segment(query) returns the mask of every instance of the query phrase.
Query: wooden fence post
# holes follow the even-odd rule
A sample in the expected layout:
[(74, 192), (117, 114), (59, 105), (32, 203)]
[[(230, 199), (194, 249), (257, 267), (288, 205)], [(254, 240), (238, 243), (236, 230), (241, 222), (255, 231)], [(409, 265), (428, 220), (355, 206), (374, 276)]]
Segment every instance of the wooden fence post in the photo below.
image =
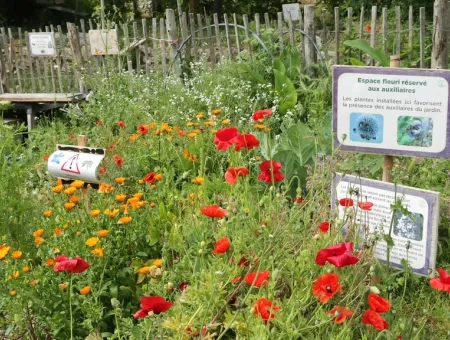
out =
[(181, 71), (180, 58), (174, 59), (176, 55), (179, 44), (178, 39), (178, 32), (176, 22), (175, 13), (173, 9), (166, 9), (166, 20), (167, 24), (166, 29), (170, 47), (171, 47), (171, 59), (173, 71), (176, 77), (181, 77)]
[(433, 31), (432, 48), (431, 68), (433, 69), (438, 68), (443, 69), (447, 69), (448, 65), (449, 51), (448, 43), (449, 37), (449, 32), (450, 8), (448, 0), (435, 0), (434, 7)]
[(75, 62), (75, 79), (76, 83), (75, 86), (78, 84), (81, 92), (84, 92), (84, 86), (82, 80), (81, 74), (79, 70), (83, 67), (83, 59), (79, 39), (78, 30), (74, 23), (67, 23), (68, 33), (68, 37), (70, 44), (72, 52), (73, 57)]
[[(315, 38), (315, 26), (314, 17), (315, 5), (306, 5), (304, 8), (304, 30), (307, 35), (314, 40)], [(316, 59), (316, 51), (313, 42), (306, 36), (305, 43), (305, 65), (307, 69), (310, 66), (315, 63)]]

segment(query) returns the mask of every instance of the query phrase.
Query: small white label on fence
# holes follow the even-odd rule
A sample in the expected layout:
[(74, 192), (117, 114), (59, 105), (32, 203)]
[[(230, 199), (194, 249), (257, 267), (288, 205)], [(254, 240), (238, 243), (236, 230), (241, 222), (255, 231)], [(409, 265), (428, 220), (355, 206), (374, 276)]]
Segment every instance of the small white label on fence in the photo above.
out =
[(53, 32), (40, 32), (38, 33), (28, 33), (28, 35), (30, 50), (32, 56), (52, 57), (57, 55), (55, 41)]
[(286, 21), (290, 20), (289, 19), (289, 13), (292, 21), (299, 21), (300, 5), (297, 3), (293, 3), (295, 4), (283, 4), (282, 7), (284, 19)]
[(117, 34), (115, 28), (110, 30), (89, 30), (89, 38), (91, 50), (91, 55), (114, 55), (119, 54), (119, 47), (117, 38)]

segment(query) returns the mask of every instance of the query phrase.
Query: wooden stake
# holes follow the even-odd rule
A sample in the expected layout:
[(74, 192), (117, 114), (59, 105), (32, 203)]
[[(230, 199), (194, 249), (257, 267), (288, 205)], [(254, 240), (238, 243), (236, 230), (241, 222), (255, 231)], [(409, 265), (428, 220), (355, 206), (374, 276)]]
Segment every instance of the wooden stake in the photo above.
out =
[[(394, 160), (393, 156), (387, 155), (384, 156), (383, 173), (382, 180), (385, 182), (392, 182), (392, 178), (391, 171), (393, 167), (393, 160)], [(390, 58), (390, 67), (392, 68), (396, 68), (400, 67), (400, 55), (392, 55)]]

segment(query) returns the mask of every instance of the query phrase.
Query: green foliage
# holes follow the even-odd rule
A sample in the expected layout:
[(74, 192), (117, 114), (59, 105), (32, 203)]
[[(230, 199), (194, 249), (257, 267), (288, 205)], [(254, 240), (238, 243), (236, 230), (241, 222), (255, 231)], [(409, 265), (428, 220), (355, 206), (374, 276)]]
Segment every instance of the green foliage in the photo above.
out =
[[(348, 40), (343, 42), (343, 44), (350, 47), (355, 48), (367, 54), (368, 56), (381, 64), (381, 66), (388, 67), (389, 67), (390, 64), (389, 57), (380, 50), (372, 47), (365, 41), (363, 40), (358, 39), (356, 40)], [(357, 66), (361, 66), (360, 62)], [(358, 60), (356, 63), (358, 64)]]

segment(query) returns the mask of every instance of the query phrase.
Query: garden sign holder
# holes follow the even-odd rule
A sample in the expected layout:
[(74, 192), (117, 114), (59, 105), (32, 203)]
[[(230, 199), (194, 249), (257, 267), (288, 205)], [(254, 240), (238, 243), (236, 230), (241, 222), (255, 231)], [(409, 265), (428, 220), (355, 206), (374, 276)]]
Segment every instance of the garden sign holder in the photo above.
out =
[[(364, 188), (367, 195), (362, 194), (375, 202), (372, 214), (379, 217), (383, 215), (387, 223), (394, 217), (394, 225), (389, 228), (389, 235), (404, 248), (406, 243), (409, 250), (412, 243), (422, 260), (414, 262), (406, 253), (408, 264), (416, 274), (434, 276), (437, 242), (437, 232), (439, 221), (439, 193), (413, 188), (402, 187), (390, 183), (392, 179), (393, 155), (435, 158), (450, 158), (450, 127), (448, 118), (450, 71), (446, 70), (404, 69), (399, 68), (400, 58), (395, 55), (390, 58), (390, 68), (337, 66), (333, 66), (333, 117), (334, 147), (344, 151), (353, 151), (380, 154), (384, 155), (382, 182), (361, 178), (353, 184), (355, 188)], [(343, 176), (338, 174), (332, 187), (338, 189), (333, 192), (333, 208), (336, 200), (349, 195), (336, 180), (346, 182), (353, 176)], [(390, 204), (394, 204), (397, 191), (410, 213), (406, 216), (395, 216), (390, 209)], [(375, 256), (385, 262), (387, 256), (376, 252)], [(401, 267), (398, 258), (397, 267)], [(414, 221), (407, 218), (413, 216)], [(351, 187), (349, 183), (345, 190)], [(401, 253), (396, 249), (397, 254)]]

